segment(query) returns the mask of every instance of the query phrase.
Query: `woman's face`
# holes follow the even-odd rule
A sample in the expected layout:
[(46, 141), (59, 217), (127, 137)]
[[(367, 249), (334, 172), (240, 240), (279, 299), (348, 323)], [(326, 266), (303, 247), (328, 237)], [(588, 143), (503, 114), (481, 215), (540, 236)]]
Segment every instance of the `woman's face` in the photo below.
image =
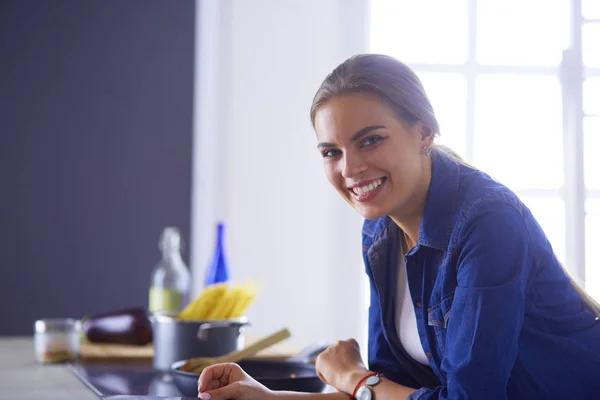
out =
[(401, 216), (413, 198), (418, 197), (417, 191), (424, 178), (425, 162), (426, 157), (424, 147), (430, 148), (433, 135), (422, 135), (423, 124), (419, 122), (410, 127), (405, 126), (390, 107), (373, 94), (352, 94), (332, 98), (319, 109), (315, 117), (315, 127), (318, 140), (318, 148), (322, 155), (327, 178), (342, 197), (366, 219), (375, 219), (386, 215)]

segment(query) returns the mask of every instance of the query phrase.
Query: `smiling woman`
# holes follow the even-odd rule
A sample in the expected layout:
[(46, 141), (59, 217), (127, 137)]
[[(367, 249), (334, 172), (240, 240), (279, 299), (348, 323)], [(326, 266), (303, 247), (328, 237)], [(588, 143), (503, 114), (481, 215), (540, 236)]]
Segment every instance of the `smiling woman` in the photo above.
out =
[(600, 389), (600, 327), (598, 306), (565, 273), (540, 225), (514, 192), (485, 173), (463, 162), (453, 151), (433, 144), (439, 129), (434, 111), (418, 77), (405, 64), (388, 56), (368, 54), (351, 57), (329, 74), (315, 96), (310, 113), (328, 180), (346, 202), (365, 219), (362, 234), (363, 257), (371, 293), (369, 315), (368, 364), (363, 364), (358, 343), (354, 339), (339, 341), (319, 355), (315, 366), (319, 377), (340, 392), (328, 394), (273, 392), (256, 382), (235, 364), (220, 364), (205, 369), (199, 379), (198, 390), (202, 399), (348, 399), (446, 399), (469, 398), (503, 399), (593, 398)]
[[(362, 217), (371, 219), (397, 212), (412, 212), (406, 206), (407, 202), (418, 203), (424, 198), (426, 187), (421, 184), (427, 182), (421, 174), (428, 172), (422, 165), (424, 160), (419, 154), (426, 152), (431, 145), (433, 129), (420, 124), (409, 125), (401, 121), (392, 108), (375, 95), (366, 93), (357, 93), (352, 95), (336, 96), (321, 104), (318, 98), (315, 103), (320, 111), (314, 116), (314, 122), (321, 148), (327, 178), (343, 198), (360, 213)], [(427, 129), (429, 133), (421, 144), (421, 136), (414, 133), (420, 129)], [(374, 191), (376, 182), (382, 183)]]

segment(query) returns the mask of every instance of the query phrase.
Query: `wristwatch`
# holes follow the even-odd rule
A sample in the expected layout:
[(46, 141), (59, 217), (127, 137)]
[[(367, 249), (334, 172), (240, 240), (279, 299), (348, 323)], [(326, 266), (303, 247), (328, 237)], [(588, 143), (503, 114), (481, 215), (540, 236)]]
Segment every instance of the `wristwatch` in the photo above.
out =
[(373, 394), (372, 387), (378, 384), (381, 380), (382, 374), (377, 374), (367, 378), (364, 383), (356, 392), (356, 397), (355, 395), (356, 400), (369, 400), (373, 399)]

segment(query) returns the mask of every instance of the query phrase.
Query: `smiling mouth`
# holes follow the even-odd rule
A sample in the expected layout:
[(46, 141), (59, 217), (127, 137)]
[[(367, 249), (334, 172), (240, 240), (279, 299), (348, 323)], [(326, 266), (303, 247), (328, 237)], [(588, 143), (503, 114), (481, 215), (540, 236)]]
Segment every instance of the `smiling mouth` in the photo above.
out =
[(366, 185), (360, 186), (356, 186), (348, 188), (353, 194), (359, 197), (364, 197), (374, 192), (384, 183), (387, 178), (383, 177), (375, 180)]

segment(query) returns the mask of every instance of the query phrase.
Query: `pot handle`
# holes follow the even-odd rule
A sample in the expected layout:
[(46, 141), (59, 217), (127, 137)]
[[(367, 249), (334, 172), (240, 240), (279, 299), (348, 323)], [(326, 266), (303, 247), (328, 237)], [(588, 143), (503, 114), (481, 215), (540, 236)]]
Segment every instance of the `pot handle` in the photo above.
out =
[(292, 361), (306, 362), (314, 364), (318, 355), (333, 344), (313, 344), (303, 348), (296, 354), (286, 359)]
[(203, 341), (208, 340), (208, 334), (209, 330), (226, 328), (233, 326), (237, 326), (240, 333), (243, 327), (250, 324), (249, 322), (245, 321), (240, 322), (236, 321), (237, 322), (229, 321), (213, 321), (209, 322), (206, 322), (199, 325), (197, 332), (197, 339)]

